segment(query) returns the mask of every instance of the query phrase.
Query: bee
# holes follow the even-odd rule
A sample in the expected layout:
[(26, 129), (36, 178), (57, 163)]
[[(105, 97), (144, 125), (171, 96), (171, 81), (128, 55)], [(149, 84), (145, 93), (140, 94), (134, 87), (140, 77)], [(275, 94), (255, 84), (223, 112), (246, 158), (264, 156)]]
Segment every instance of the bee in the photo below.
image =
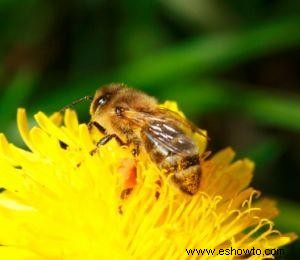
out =
[(102, 87), (97, 90), (90, 105), (91, 124), (94, 124), (101, 131), (105, 133), (105, 137), (99, 141), (99, 145), (103, 145), (113, 138), (123, 145), (133, 145), (133, 152), (136, 156), (141, 152), (146, 152), (154, 163), (168, 174), (173, 173), (173, 180), (179, 187), (183, 191), (192, 195), (196, 193), (199, 189), (201, 177), (201, 173), (199, 149), (193, 137), (195, 132), (202, 133), (200, 129), (175, 112), (160, 107), (156, 99), (140, 91), (127, 87), (123, 84), (113, 83)]

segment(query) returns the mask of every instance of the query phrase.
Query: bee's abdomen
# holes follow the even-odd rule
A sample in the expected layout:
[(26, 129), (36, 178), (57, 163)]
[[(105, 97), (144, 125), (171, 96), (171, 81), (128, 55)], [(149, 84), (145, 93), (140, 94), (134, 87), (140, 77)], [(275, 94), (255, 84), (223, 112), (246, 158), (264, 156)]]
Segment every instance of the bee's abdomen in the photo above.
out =
[(168, 173), (174, 173), (174, 181), (179, 184), (179, 187), (184, 191), (190, 194), (195, 194), (199, 190), (201, 175), (200, 161), (199, 154), (194, 154), (196, 155), (183, 157), (178, 158), (178, 155), (174, 155), (175, 158), (167, 158), (167, 164), (161, 164), (162, 168), (166, 169)]
[[(190, 194), (195, 194), (199, 190), (201, 174), (200, 162), (200, 158), (197, 146), (189, 139), (187, 137), (181, 136), (181, 140), (184, 142), (175, 142), (175, 139), (169, 140), (170, 144), (166, 144), (166, 140), (162, 140), (145, 130), (141, 134), (145, 150), (149, 155), (152, 161), (157, 164), (158, 167), (165, 170), (167, 174), (174, 173), (174, 180), (179, 186), (182, 190)], [(184, 144), (184, 147), (180, 147)]]
[(184, 156), (177, 154), (170, 155), (166, 157), (154, 149), (148, 152), (152, 161), (157, 164), (159, 168), (166, 170), (167, 174), (172, 173), (174, 174), (174, 180), (179, 186), (182, 190), (190, 194), (195, 194), (199, 190), (201, 175), (201, 171), (199, 153), (192, 156)]
[(179, 184), (179, 187), (184, 191), (192, 195), (196, 193), (199, 190), (201, 178), (201, 169), (199, 164), (197, 165), (191, 166), (185, 169), (179, 171), (175, 171), (174, 174), (174, 181)]

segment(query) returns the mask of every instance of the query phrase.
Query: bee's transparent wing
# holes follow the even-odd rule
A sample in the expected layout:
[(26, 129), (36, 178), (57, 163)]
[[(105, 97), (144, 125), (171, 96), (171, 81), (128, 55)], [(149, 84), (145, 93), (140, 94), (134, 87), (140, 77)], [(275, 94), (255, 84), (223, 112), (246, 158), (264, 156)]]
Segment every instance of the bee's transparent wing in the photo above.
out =
[(173, 125), (177, 128), (180, 129), (187, 134), (192, 136), (195, 132), (203, 136), (209, 140), (209, 138), (207, 135), (205, 130), (201, 129), (198, 127), (193, 123), (187, 119), (183, 117), (178, 113), (165, 108), (158, 107), (155, 111), (151, 112), (139, 112), (132, 110), (126, 110), (125, 112), (125, 116), (139, 124), (139, 122), (142, 122), (146, 120), (149, 121), (153, 120), (161, 122), (168, 124)]
[(123, 116), (127, 117), (130, 121), (140, 126), (143, 133), (149, 141), (158, 147), (167, 154), (172, 153), (189, 155), (193, 155), (198, 152), (198, 148), (195, 142), (192, 137), (193, 130), (181, 121), (185, 120), (182, 116), (180, 121), (171, 114), (167, 114), (165, 110), (163, 114), (159, 111), (151, 112), (140, 112), (129, 110), (123, 112)]
[(209, 139), (207, 135), (205, 130), (201, 129), (192, 122), (187, 119), (183, 117), (178, 113), (174, 111), (164, 108), (159, 108), (157, 112), (160, 116), (161, 117), (167, 116), (172, 121), (176, 123), (179, 128), (189, 130), (193, 132), (193, 133), (197, 133), (203, 136), (208, 139)]
[(198, 149), (193, 139), (192, 139), (180, 130), (177, 128), (169, 124), (163, 123), (159, 121), (153, 121), (150, 125), (142, 130), (147, 137), (151, 142), (167, 152), (169, 156), (171, 152), (172, 153), (178, 154), (193, 155), (198, 152)]

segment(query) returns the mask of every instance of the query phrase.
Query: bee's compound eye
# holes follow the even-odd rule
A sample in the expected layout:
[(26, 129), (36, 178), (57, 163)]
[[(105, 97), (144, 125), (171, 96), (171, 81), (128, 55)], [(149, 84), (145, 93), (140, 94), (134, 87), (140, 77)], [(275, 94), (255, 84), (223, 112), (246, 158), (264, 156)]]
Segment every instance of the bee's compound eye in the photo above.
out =
[(110, 94), (106, 94), (102, 96), (98, 99), (97, 104), (97, 106), (100, 107), (104, 106), (108, 101), (110, 96)]
[(104, 106), (102, 105), (106, 104), (107, 100), (107, 97), (106, 96), (102, 96), (98, 101), (98, 105), (100, 106)]

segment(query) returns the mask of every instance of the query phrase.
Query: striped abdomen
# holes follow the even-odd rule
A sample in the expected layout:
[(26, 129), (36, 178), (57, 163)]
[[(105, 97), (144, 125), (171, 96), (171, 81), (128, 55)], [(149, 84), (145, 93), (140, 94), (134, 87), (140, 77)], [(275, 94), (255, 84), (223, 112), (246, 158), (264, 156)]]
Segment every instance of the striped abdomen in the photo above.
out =
[[(155, 125), (155, 130), (151, 126), (143, 129), (141, 132), (141, 137), (146, 151), (149, 155), (151, 159), (160, 169), (164, 169), (168, 173), (174, 173), (174, 180), (182, 190), (190, 194), (194, 194), (199, 190), (201, 174), (200, 161), (198, 148), (194, 141), (178, 129), (170, 128), (170, 126), (159, 125), (159, 128)], [(159, 134), (157, 133), (157, 129), (162, 129)]]

